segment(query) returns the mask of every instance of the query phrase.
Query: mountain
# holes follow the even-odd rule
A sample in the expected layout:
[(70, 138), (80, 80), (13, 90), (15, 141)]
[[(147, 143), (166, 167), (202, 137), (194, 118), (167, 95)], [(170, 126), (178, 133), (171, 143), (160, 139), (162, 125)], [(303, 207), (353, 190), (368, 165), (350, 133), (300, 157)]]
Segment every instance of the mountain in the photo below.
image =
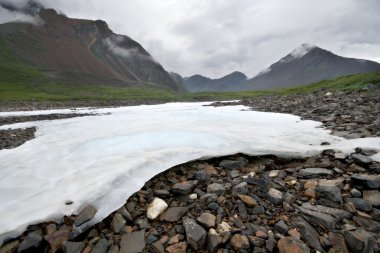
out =
[(199, 75), (194, 75), (190, 77), (184, 79), (185, 88), (191, 92), (217, 91), (230, 91), (234, 90), (241, 85), (247, 81), (247, 76), (240, 72), (236, 71), (219, 79), (212, 79)]
[(300, 84), (307, 84), (324, 80), (352, 74), (380, 71), (380, 64), (376, 62), (360, 59), (347, 58), (339, 56), (331, 52), (309, 44), (303, 44), (294, 50), (289, 54), (253, 78), (247, 81), (244, 85), (240, 86), (238, 90), (251, 90), (268, 89), (288, 87)]
[[(38, 72), (38, 79), (32, 77), (29, 81), (34, 83), (38, 82), (68, 84), (95, 84), (125, 86), (156, 86), (179, 91), (183, 89), (165, 70), (141, 45), (129, 37), (124, 35), (115, 34), (103, 20), (86, 20), (69, 18), (52, 9), (46, 9), (29, 1), (27, 6), (19, 9), (11, 5), (1, 4), (2, 8), (12, 13), (30, 15), (26, 22), (11, 22), (0, 24), (0, 65), (10, 73), (20, 71), (21, 64)], [(32, 19), (39, 22), (31, 22)], [(10, 62), (15, 64), (6, 64)]]

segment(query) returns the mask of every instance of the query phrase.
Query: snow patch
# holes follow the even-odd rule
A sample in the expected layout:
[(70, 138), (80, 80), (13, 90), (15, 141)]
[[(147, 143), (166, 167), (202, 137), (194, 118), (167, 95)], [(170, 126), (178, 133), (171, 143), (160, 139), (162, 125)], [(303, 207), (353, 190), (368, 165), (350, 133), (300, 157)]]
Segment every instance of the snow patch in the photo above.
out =
[[(353, 151), (355, 147), (371, 148), (380, 151), (380, 138), (366, 138), (350, 140), (330, 135), (329, 131), (319, 127), (321, 123), (313, 121), (304, 121), (295, 115), (250, 111), (243, 106), (210, 107), (203, 103), (169, 103), (171, 104), (98, 109), (92, 111), (101, 114), (109, 112), (108, 115), (82, 117), (49, 121), (29, 122), (5, 126), (0, 128), (37, 126), (36, 138), (14, 149), (0, 150), (0, 218), (0, 243), (7, 237), (17, 235), (25, 229), (27, 225), (53, 219), (59, 219), (64, 215), (77, 214), (86, 204), (91, 204), (99, 210), (92, 221), (76, 229), (79, 231), (103, 219), (109, 214), (123, 205), (128, 197), (141, 188), (145, 182), (159, 173), (173, 166), (197, 159), (221, 156), (238, 153), (257, 155), (271, 154), (282, 156), (310, 156), (327, 148), (319, 144), (326, 141), (331, 144), (328, 148), (337, 149), (347, 154)], [(73, 205), (64, 205), (68, 201), (73, 201)], [(378, 154), (374, 159), (380, 160)]]
[(279, 62), (282, 63), (293, 61), (293, 60), (302, 58), (305, 55), (309, 52), (314, 48), (316, 48), (316, 46), (306, 43), (303, 44), (295, 49), (288, 55), (280, 60)]

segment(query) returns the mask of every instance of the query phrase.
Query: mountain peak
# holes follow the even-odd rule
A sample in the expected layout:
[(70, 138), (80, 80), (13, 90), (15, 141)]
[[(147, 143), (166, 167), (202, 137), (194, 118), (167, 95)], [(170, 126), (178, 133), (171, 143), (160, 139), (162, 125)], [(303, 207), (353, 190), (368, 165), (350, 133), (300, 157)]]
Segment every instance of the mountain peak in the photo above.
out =
[(316, 46), (306, 43), (304, 43), (302, 44), (291, 52), (290, 55), (294, 57), (292, 58), (300, 58), (307, 54), (309, 52), (313, 49), (317, 47)]

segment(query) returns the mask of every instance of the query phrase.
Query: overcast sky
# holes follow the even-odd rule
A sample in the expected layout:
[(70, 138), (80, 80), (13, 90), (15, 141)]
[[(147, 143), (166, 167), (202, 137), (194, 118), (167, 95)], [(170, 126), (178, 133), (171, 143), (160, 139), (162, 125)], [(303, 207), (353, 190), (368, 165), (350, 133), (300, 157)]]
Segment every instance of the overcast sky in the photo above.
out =
[(127, 35), (139, 42), (169, 71), (177, 72), (184, 76), (200, 74), (216, 78), (236, 70), (241, 71), (251, 77), (281, 58), (301, 44), (306, 42), (329, 50), (343, 56), (368, 59), (380, 62), (380, 1), (375, 0), (265, 0), (108, 0), (38, 0), (47, 6), (56, 8), (70, 17), (105, 20), (114, 32)]

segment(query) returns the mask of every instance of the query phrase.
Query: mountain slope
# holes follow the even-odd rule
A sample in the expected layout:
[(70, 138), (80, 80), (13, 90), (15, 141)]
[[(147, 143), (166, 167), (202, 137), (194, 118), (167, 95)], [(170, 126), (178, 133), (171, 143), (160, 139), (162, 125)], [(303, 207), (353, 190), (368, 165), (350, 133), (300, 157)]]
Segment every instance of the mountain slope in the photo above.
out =
[(321, 48), (307, 44), (303, 44), (292, 52), (277, 62), (273, 64), (266, 70), (252, 79), (248, 80), (245, 84), (241, 86), (239, 90), (251, 90), (268, 89), (288, 87), (300, 84), (307, 84), (329, 79), (333, 79), (337, 77), (342, 76), (360, 73), (367, 73), (376, 71), (380, 71), (380, 63), (365, 60), (341, 57)]
[(1, 78), (1, 82), (11, 84), (21, 65), (28, 69), (34, 70), (32, 75), (24, 79), (31, 83), (39, 83), (82, 84), (92, 84), (143, 87), (150, 86), (166, 88), (178, 91), (184, 89), (176, 83), (160, 64), (156, 62), (142, 46), (127, 36), (119, 35), (112, 32), (104, 21), (99, 20), (95, 21), (69, 18), (51, 9), (40, 8), (35, 16), (40, 20), (40, 24), (22, 23), (10, 23), (0, 24), (0, 50), (7, 53), (0, 53), (0, 66), (6, 66), (10, 57), (15, 64), (13, 71), (9, 66), (7, 72), (9, 78)]
[(185, 88), (192, 92), (215, 91), (230, 91), (234, 90), (242, 84), (247, 80), (247, 76), (240, 72), (236, 71), (219, 79), (212, 79), (199, 75), (194, 75), (188, 78), (184, 79)]

